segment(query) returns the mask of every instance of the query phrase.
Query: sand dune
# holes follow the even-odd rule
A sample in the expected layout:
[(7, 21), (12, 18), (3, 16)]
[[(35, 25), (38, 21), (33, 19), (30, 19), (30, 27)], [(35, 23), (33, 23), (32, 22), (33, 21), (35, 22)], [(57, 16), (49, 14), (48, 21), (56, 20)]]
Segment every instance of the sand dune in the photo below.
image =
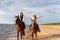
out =
[[(33, 40), (60, 40), (60, 25), (40, 25), (40, 28), (41, 32), (39, 33), (38, 31), (38, 38)], [(0, 40), (16, 40), (16, 32), (13, 33), (8, 35), (2, 38), (0, 38)], [(26, 32), (26, 36), (24, 36), (22, 40), (32, 40), (32, 39), (28, 30), (27, 28)]]

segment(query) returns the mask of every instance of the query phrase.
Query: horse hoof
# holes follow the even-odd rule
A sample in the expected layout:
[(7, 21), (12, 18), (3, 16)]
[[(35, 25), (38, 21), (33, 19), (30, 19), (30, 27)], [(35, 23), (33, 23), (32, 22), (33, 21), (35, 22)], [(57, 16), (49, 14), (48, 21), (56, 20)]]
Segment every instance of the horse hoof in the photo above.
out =
[(34, 40), (34, 38), (31, 39)]

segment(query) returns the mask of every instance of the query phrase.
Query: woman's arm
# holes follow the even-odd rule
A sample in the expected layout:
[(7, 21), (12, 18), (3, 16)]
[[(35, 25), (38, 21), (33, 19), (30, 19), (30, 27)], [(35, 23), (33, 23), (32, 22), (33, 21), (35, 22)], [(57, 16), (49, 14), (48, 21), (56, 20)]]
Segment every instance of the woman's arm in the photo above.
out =
[(36, 16), (37, 18), (41, 18), (43, 16)]

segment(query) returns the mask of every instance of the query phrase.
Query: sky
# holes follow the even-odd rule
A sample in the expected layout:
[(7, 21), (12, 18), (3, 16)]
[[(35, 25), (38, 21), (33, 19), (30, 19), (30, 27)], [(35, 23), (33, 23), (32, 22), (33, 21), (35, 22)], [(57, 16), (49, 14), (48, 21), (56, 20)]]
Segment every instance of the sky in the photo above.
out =
[[(21, 11), (22, 11), (25, 15), (28, 10), (29, 15), (30, 13), (35, 14), (39, 16), (43, 16), (41, 18), (37, 19), (37, 23), (40, 24), (51, 23), (55, 23), (60, 22), (60, 0), (0, 0), (0, 23), (9, 24), (14, 24), (14, 16), (18, 15)], [(24, 17), (24, 21), (26, 24), (30, 24), (31, 22), (31, 17), (27, 16)]]

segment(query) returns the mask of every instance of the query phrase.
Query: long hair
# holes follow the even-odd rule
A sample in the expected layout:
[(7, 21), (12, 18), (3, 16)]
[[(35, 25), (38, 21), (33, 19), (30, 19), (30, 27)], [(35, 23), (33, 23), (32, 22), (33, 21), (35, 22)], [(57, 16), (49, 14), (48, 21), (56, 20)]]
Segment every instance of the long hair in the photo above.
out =
[(35, 21), (37, 19), (36, 15), (34, 15)]

